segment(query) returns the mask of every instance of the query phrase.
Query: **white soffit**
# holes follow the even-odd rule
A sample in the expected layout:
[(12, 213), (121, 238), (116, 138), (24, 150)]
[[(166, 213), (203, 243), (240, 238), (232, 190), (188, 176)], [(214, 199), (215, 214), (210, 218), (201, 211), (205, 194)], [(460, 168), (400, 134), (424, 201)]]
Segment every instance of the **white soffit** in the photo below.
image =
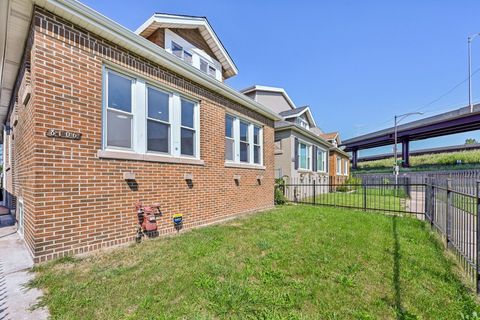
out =
[(31, 1), (17, 0), (0, 0), (0, 120), (3, 124), (5, 121), (13, 90), (22, 59), (30, 24), (33, 6)]
[(195, 68), (186, 64), (157, 45), (88, 7), (76, 0), (0, 0), (0, 106), (0, 121), (5, 122), (7, 112), (25, 48), (34, 4), (47, 10), (67, 20), (124, 48), (206, 87), (215, 92), (263, 115), (274, 120), (280, 120), (279, 116), (272, 112), (261, 104), (238, 92), (225, 84), (214, 79)]

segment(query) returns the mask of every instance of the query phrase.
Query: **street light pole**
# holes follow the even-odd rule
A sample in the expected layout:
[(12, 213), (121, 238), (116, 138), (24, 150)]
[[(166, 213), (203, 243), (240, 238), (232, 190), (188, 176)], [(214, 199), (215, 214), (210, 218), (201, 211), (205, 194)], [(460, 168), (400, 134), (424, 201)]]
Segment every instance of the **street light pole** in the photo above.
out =
[(474, 39), (478, 36), (480, 35), (480, 33), (476, 33), (468, 37), (467, 43), (468, 45), (468, 78), (469, 100), (470, 112), (473, 112), (472, 91), (472, 83), (471, 58), (471, 44)]
[(397, 127), (399, 123), (399, 122), (412, 115), (423, 115), (423, 112), (409, 112), (411, 113), (407, 113), (400, 115), (395, 115), (394, 118), (394, 167), (395, 181), (395, 185), (398, 185), (398, 179), (399, 171), (397, 151), (398, 137), (398, 131)]

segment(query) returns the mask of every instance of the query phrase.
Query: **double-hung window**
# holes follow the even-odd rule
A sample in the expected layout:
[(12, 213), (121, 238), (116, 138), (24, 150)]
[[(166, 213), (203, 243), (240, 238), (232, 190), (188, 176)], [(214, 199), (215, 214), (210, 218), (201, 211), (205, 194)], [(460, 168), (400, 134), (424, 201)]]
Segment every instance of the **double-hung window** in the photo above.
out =
[(195, 109), (196, 107), (194, 102), (181, 98), (181, 151), (181, 155), (194, 156), (196, 147), (195, 143), (196, 139), (196, 130), (195, 125), (196, 121), (195, 117)]
[(134, 118), (133, 107), (133, 91), (134, 81), (133, 79), (114, 72), (108, 71), (106, 75), (106, 81), (107, 81), (105, 98), (106, 116), (106, 145), (109, 147), (116, 148), (133, 149), (133, 122)]
[(152, 87), (147, 87), (147, 149), (149, 151), (166, 153), (170, 153), (170, 138), (171, 134), (170, 106), (171, 95), (167, 93)]
[(159, 154), (177, 157), (186, 157), (199, 159), (199, 104), (175, 92), (146, 83), (143, 79), (131, 77), (109, 69), (105, 69), (104, 78), (104, 149), (124, 150), (141, 154)]
[(248, 123), (244, 121), (240, 121), (240, 162), (250, 162), (250, 146), (249, 127), (249, 123)]
[(234, 128), (234, 124), (235, 118), (229, 115), (226, 115), (225, 122), (225, 160), (234, 161), (235, 159), (235, 147)]
[(300, 142), (298, 146), (299, 150), (298, 151), (299, 162), (298, 160), (299, 165), (299, 169), (308, 170), (312, 169), (311, 168), (311, 146), (302, 142)]
[(344, 175), (348, 175), (348, 160), (345, 159), (344, 162)]
[(326, 172), (326, 152), (323, 150), (317, 147), (317, 153), (316, 157), (317, 165), (317, 171), (322, 172)]
[(263, 154), (262, 129), (261, 127), (250, 122), (231, 115), (226, 115), (225, 120), (225, 161), (261, 165), (263, 162)]
[(342, 173), (342, 163), (341, 158), (337, 156), (336, 159), (337, 166), (336, 171), (337, 175), (341, 175)]

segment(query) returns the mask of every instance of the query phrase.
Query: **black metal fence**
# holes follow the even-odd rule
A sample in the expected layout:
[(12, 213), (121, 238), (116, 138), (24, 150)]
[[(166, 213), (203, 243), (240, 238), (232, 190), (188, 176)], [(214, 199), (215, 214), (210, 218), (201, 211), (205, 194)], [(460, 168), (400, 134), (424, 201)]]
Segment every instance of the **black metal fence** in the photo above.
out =
[(325, 182), (312, 179), (308, 181), (303, 181), (293, 180), (280, 185), (286, 201), (296, 203), (352, 208), (371, 211), (382, 211), (421, 214), (422, 216), (425, 212), (425, 184), (415, 184), (399, 182), (398, 184), (384, 183), (373, 183), (353, 182), (338, 183), (330, 179)]
[(459, 262), (463, 266), (466, 275), (476, 287), (477, 291), (480, 295), (480, 259), (479, 250), (480, 236), (478, 229), (480, 222), (479, 214), (480, 206), (480, 182), (475, 182), (475, 193), (465, 192), (461, 188), (454, 186), (451, 179), (447, 179), (443, 184), (437, 185), (437, 179), (424, 179), (423, 183), (411, 183), (409, 179), (398, 179), (397, 185), (389, 180), (375, 180), (371, 179), (357, 180), (352, 183), (332, 183), (331, 179), (327, 183), (313, 179), (285, 181), (277, 186), (283, 194), (287, 202), (313, 205), (343, 207), (371, 211), (394, 212), (412, 214), (421, 220), (425, 219), (431, 225), (432, 229), (438, 232), (444, 240), (445, 246), (454, 252)]
[[(480, 169), (473, 169), (469, 170), (456, 170), (434, 171), (401, 172), (399, 179), (407, 183), (424, 183), (425, 179), (428, 179), (429, 181), (437, 186), (447, 187), (447, 181), (451, 179), (451, 188), (456, 191), (470, 194), (474, 197), (476, 190), (476, 182), (480, 180)], [(356, 174), (354, 171), (353, 175), (358, 178), (367, 183), (385, 181), (394, 182), (395, 178), (394, 173), (366, 173)]]

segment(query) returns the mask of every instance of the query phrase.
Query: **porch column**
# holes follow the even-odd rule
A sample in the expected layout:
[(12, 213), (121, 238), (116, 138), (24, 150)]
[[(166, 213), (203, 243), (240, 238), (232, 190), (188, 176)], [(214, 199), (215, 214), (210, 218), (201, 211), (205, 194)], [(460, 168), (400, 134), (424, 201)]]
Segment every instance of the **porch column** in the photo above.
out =
[(402, 141), (402, 158), (403, 162), (402, 163), (402, 167), (410, 167), (409, 162), (409, 140), (407, 139)]
[(358, 154), (358, 150), (352, 150), (352, 169), (355, 170), (357, 169)]

